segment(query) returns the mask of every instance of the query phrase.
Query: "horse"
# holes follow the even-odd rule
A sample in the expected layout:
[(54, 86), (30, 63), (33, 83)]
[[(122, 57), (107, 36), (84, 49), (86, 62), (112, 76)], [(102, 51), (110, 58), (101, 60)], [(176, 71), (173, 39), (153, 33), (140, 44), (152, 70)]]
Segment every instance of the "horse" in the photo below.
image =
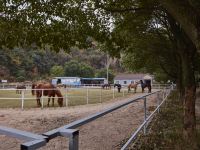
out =
[(104, 88), (109, 89), (111, 89), (111, 85), (109, 84), (103, 84), (102, 86), (103, 90)]
[(114, 88), (117, 87), (118, 88), (118, 92), (119, 94), (122, 86), (121, 85), (121, 84), (114, 84)]
[(16, 88), (16, 94), (21, 94), (22, 90), (27, 88), (26, 87), (25, 85), (17, 85)]
[[(63, 105), (63, 97), (60, 91), (61, 90), (59, 90), (53, 85), (49, 83), (37, 83), (39, 84), (35, 83), (37, 84), (34, 83), (32, 86), (32, 95), (35, 95), (35, 91), (36, 92), (36, 96), (37, 104), (40, 108), (41, 104), (40, 100), (41, 96), (48, 96), (48, 102), (47, 106), (49, 106), (50, 99), (52, 96), (52, 106), (54, 106), (54, 98), (56, 94), (58, 98), (58, 102), (57, 100), (59, 106), (62, 107)], [(34, 90), (35, 89), (37, 90)]]
[(143, 94), (145, 88), (147, 87), (148, 89), (148, 93), (151, 93), (151, 84), (149, 83), (144, 83), (142, 82), (144, 81), (140, 80), (142, 91)]
[(136, 84), (133, 83), (129, 84), (128, 87), (128, 92), (132, 91), (131, 90), (131, 88), (134, 88), (134, 91), (136, 94), (137, 86), (139, 83), (139, 82), (134, 83)]

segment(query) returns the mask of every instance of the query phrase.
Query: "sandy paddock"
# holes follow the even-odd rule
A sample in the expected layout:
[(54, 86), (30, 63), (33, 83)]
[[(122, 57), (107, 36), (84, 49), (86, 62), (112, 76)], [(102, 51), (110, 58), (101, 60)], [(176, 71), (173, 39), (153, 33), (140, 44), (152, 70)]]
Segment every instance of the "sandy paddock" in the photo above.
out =
[[(42, 110), (38, 108), (28, 109), (23, 110), (17, 109), (0, 109), (0, 125), (14, 128), (32, 132), (40, 134), (67, 124), (78, 119), (82, 118), (94, 113), (105, 109), (117, 104), (123, 103), (131, 98), (135, 98), (142, 95), (142, 93), (138, 93), (130, 96), (125, 99), (117, 99), (104, 103), (78, 106), (66, 108), (46, 108)], [(143, 101), (141, 100), (117, 110), (83, 126), (79, 127), (80, 133), (80, 139), (79, 141), (80, 145), (80, 149), (85, 150), (104, 150), (119, 149), (120, 142), (130, 136), (138, 126), (144, 119), (143, 105)], [(0, 150), (16, 150), (20, 149), (20, 144), (24, 141), (20, 141), (14, 138), (7, 137), (3, 135), (0, 135)], [(62, 137), (57, 137), (49, 142), (46, 146), (39, 149), (44, 150), (62, 150), (68, 148), (68, 143), (66, 138)], [(151, 112), (156, 105), (156, 100), (155, 95), (147, 97), (147, 106)]]

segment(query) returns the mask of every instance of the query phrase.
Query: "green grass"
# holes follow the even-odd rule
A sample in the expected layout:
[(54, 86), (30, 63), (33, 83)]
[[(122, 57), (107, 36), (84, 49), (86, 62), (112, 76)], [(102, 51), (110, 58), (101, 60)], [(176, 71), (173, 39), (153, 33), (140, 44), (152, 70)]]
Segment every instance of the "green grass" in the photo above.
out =
[[(63, 89), (61, 89), (61, 92), (64, 98), (64, 107), (65, 105), (65, 95), (67, 98), (68, 106), (82, 105), (87, 104), (87, 89), (85, 88), (79, 88), (75, 89), (68, 89), (67, 91)], [(14, 90), (0, 90), (0, 108), (12, 108), (21, 107), (21, 94), (16, 94), (16, 91)], [(90, 104), (104, 102), (108, 101), (112, 99), (113, 99), (113, 90), (92, 89), (91, 89), (88, 89), (88, 103)], [(36, 99), (34, 95), (33, 97), (30, 90), (25, 91), (25, 92), (24, 108), (27, 108), (36, 107)], [(123, 92), (119, 93), (118, 94), (117, 89), (115, 89), (115, 98), (126, 96), (134, 93), (133, 92), (132, 90), (129, 94), (127, 91), (127, 89), (124, 89), (124, 95)], [(47, 97), (44, 97), (44, 107), (46, 107), (47, 103)], [(55, 106), (58, 106), (57, 102), (57, 98), (55, 98)], [(5, 99), (7, 98), (14, 98), (12, 99)], [(138, 92), (142, 92), (139, 90), (138, 88)], [(50, 101), (50, 105), (51, 107), (51, 103)], [(15, 99), (18, 98), (20, 99)]]

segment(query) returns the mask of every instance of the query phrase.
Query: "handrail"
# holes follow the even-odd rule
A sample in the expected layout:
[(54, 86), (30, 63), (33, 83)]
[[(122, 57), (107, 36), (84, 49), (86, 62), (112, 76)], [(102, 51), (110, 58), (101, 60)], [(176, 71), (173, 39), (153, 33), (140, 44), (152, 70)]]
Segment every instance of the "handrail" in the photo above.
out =
[(142, 128), (144, 128), (145, 130), (143, 131), (146, 131), (146, 127), (147, 122), (148, 122), (155, 112), (157, 112), (162, 104), (163, 104), (169, 94), (171, 89), (166, 89), (167, 91), (165, 95), (165, 97), (163, 97), (163, 101), (160, 103), (158, 103), (158, 106), (153, 112), (150, 116), (146, 117), (146, 97), (154, 94), (157, 93), (161, 92), (160, 90), (140, 96), (136, 98), (127, 100), (126, 102), (116, 105), (102, 111), (89, 116), (79, 120), (73, 122), (63, 126), (47, 132), (40, 135), (28, 132), (10, 128), (2, 127), (0, 125), (0, 134), (3, 134), (16, 137), (20, 139), (28, 137), (27, 138), (28, 142), (21, 144), (21, 150), (33, 150), (39, 148), (43, 146), (50, 140), (58, 136), (62, 136), (70, 138), (69, 139), (69, 149), (72, 150), (78, 150), (78, 146), (79, 130), (75, 129), (76, 128), (88, 123), (107, 114), (125, 106), (140, 100), (144, 100), (145, 118), (144, 122), (142, 124), (131, 137), (122, 149), (127, 147), (130, 143), (137, 135)]
[[(144, 98), (145, 97), (152, 95), (161, 91), (155, 91), (157, 92), (153, 92), (142, 96), (136, 97), (138, 98), (131, 99), (124, 103), (120, 104), (117, 105), (102, 111), (89, 116), (79, 120), (73, 122), (66, 125), (52, 130), (42, 134), (44, 136), (48, 137), (48, 140), (50, 140), (58, 136), (63, 136), (63, 132), (67, 130), (67, 131), (73, 129), (74, 129), (90, 122), (97, 119), (98, 118), (99, 118), (111, 112), (127, 105)], [(23, 145), (22, 143), (22, 146), (28, 148), (28, 146), (34, 146), (34, 144), (30, 145), (27, 146), (25, 142)], [(71, 147), (70, 150), (72, 149)], [(76, 141), (75, 143), (77, 143)]]
[(167, 98), (170, 93), (171, 92), (168, 92), (163, 99), (163, 100), (157, 107), (144, 121), (132, 135), (129, 139), (123, 146), (121, 149), (122, 150), (124, 150), (128, 148), (128, 147), (131, 143), (137, 136), (139, 132), (143, 129), (148, 122), (159, 109), (164, 102), (165, 102)]

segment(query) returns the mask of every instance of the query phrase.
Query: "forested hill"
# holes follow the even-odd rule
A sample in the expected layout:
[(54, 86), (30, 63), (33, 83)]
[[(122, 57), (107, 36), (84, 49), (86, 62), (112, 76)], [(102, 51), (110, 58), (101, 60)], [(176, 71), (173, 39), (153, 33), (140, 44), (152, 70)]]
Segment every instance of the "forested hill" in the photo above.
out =
[[(53, 51), (47, 50), (49, 49), (44, 50), (40, 50), (31, 48), (27, 49), (16, 48), (11, 50), (9, 49), (0, 49), (0, 77), (3, 79), (7, 79), (11, 81), (15, 81), (34, 80), (48, 78), (55, 76), (72, 76), (95, 77), (101, 76), (105, 73), (106, 63), (107, 58), (105, 53), (98, 50), (92, 48), (86, 49), (71, 48), (71, 52), (67, 53), (63, 51), (57, 53)], [(119, 62), (114, 61), (116, 62), (111, 64), (110, 68), (115, 72), (120, 71)], [(111, 72), (110, 74), (112, 74), (112, 70)]]

